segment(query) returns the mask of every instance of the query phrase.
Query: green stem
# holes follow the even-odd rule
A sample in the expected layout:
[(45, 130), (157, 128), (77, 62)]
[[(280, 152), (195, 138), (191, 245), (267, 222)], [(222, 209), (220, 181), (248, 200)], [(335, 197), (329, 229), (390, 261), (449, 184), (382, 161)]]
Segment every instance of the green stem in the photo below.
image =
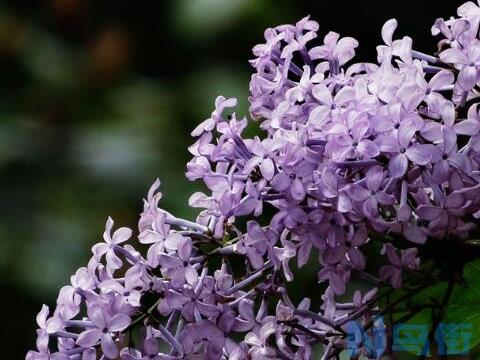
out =
[(419, 356), (418, 360), (422, 360), (426, 359), (426, 349), (427, 343), (431, 347), (435, 339), (435, 334), (438, 327), (444, 315), (445, 309), (448, 303), (453, 292), (454, 286), (455, 284), (453, 280), (449, 280), (448, 287), (444, 295), (441, 303), (438, 310), (435, 314), (433, 320), (432, 326), (429, 333), (428, 339), (424, 346), (423, 353)]

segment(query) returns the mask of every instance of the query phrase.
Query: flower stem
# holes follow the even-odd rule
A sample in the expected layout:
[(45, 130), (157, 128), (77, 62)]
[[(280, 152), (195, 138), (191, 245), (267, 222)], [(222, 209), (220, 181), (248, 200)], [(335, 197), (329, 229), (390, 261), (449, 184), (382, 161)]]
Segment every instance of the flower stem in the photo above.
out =
[(423, 360), (426, 358), (426, 354), (428, 349), (433, 343), (435, 339), (435, 334), (438, 327), (444, 315), (446, 306), (447, 306), (453, 292), (454, 286), (455, 284), (453, 280), (449, 280), (448, 287), (439, 306), (438, 311), (434, 315), (432, 326), (430, 330), (428, 338), (425, 344), (421, 354), (417, 360)]

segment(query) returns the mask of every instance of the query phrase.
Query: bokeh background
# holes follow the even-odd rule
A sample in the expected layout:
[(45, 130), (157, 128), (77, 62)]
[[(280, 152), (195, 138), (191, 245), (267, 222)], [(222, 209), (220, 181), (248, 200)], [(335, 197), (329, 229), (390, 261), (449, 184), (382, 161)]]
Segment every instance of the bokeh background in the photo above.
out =
[[(248, 63), (253, 45), (262, 41), (264, 28), (283, 23), (291, 23), (308, 14), (320, 22), (321, 34), (333, 30), (360, 40), (359, 57), (365, 60), (375, 60), (375, 46), (381, 42), (380, 29), (386, 19), (396, 17), (400, 24), (399, 35), (412, 35), (418, 50), (435, 51), (435, 43), (429, 32), (435, 18), (452, 16), (461, 1), (378, 0), (358, 1), (336, 0), (167, 0), (147, 1), (109, 0), (0, 0), (0, 337), (2, 345), (2, 359), (22, 359), (27, 349), (34, 347), (35, 317), (42, 303), (53, 304), (59, 287), (67, 282), (71, 273), (88, 260), (91, 246), (101, 238), (106, 217), (110, 215), (120, 224), (135, 227), (143, 195), (157, 176), (163, 181), (164, 208), (184, 217), (193, 217), (187, 206), (188, 197), (199, 185), (184, 180), (184, 169), (188, 156), (189, 132), (212, 111), (215, 96), (239, 97), (239, 113), (247, 114), (248, 83), (251, 71)], [(315, 273), (307, 286), (315, 286)]]

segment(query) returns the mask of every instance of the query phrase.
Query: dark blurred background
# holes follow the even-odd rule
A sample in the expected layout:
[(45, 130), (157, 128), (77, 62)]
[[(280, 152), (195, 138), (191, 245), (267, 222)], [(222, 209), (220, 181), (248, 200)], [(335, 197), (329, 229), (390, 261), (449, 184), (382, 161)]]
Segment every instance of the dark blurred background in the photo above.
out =
[[(53, 305), (58, 290), (75, 270), (89, 259), (91, 245), (101, 239), (106, 217), (110, 215), (120, 224), (135, 227), (143, 196), (156, 177), (161, 178), (164, 195), (163, 206), (180, 216), (191, 218), (187, 205), (188, 196), (201, 185), (184, 180), (184, 169), (188, 156), (186, 146), (190, 143), (189, 132), (212, 111), (215, 97), (220, 94), (239, 97), (239, 113), (246, 114), (250, 70), (251, 47), (262, 41), (264, 28), (283, 23), (293, 23), (308, 14), (320, 22), (320, 35), (333, 30), (360, 40), (357, 60), (375, 60), (375, 46), (381, 42), (380, 29), (385, 20), (395, 16), (400, 24), (398, 35), (412, 35), (416, 49), (434, 52), (436, 43), (429, 33), (435, 18), (453, 16), (461, 1), (318, 0), (314, 1), (281, 0), (164, 0), (158, 1), (94, 0), (1, 0), (0, 5), (0, 337), (3, 346), (1, 359), (22, 359), (27, 348), (34, 348), (35, 316), (43, 303)], [(310, 284), (316, 284), (313, 273)]]

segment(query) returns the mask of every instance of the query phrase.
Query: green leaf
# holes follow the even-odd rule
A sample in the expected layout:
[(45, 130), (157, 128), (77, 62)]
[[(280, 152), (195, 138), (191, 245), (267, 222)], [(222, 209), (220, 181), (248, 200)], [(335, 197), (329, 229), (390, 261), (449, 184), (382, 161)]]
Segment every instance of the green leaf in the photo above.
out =
[[(461, 284), (456, 284), (441, 321), (444, 331), (444, 338), (447, 343), (447, 351), (451, 354), (458, 353), (462, 350), (470, 350), (480, 343), (480, 259), (469, 263), (465, 267), (463, 271), (463, 276), (464, 282)], [(436, 311), (444, 296), (448, 285), (446, 282), (441, 282), (424, 290), (412, 298), (408, 306), (411, 310), (412, 306), (430, 304), (437, 305)], [(418, 343), (422, 343), (421, 333), (429, 333), (432, 326), (432, 308), (426, 308), (404, 323), (406, 325), (405, 329), (416, 329), (415, 336)], [(395, 315), (394, 320), (399, 319), (406, 314), (406, 312)], [(448, 341), (455, 339), (456, 343), (448, 347)], [(419, 351), (415, 349), (405, 349), (418, 355)], [(418, 345), (417, 349), (423, 347)]]

